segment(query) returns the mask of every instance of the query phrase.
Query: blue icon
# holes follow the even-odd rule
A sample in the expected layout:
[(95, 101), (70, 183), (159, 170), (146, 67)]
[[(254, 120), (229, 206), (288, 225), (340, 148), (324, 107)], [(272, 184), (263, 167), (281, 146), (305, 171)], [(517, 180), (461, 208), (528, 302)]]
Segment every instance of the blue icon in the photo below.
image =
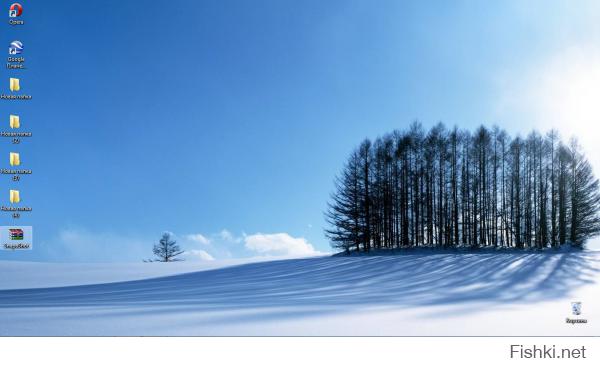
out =
[(582, 302), (572, 302), (572, 311), (573, 315), (580, 315), (581, 313), (582, 306)]
[(9, 53), (10, 55), (14, 55), (21, 54), (23, 51), (23, 44), (19, 41), (12, 41), (9, 47)]

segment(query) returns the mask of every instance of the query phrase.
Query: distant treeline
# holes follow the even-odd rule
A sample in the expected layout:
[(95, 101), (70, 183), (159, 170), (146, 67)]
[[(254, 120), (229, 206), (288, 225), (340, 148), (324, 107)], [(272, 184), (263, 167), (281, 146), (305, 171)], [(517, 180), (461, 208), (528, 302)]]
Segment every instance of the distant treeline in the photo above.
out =
[(325, 231), (333, 247), (347, 251), (368, 251), (372, 249), (427, 247), (451, 248), (458, 246), (478, 247), (543, 248), (568, 243), (579, 247), (589, 238), (600, 232), (600, 197), (598, 180), (593, 176), (592, 168), (574, 139), (565, 145), (554, 130), (542, 135), (534, 130), (525, 138), (511, 138), (503, 129), (480, 127), (474, 133), (456, 128), (449, 130), (441, 123), (426, 132), (420, 123), (413, 123), (407, 132), (395, 131), (374, 141), (364, 140), (351, 154), (342, 172), (335, 180), (335, 191), (332, 195), (326, 215), (330, 227)]

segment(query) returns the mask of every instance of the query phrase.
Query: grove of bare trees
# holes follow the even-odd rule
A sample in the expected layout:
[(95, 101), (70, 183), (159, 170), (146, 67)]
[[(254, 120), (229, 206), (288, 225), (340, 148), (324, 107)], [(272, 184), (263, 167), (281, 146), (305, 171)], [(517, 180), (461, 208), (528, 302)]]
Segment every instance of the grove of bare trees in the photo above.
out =
[(347, 252), (377, 249), (425, 247), (447, 248), (464, 247), (472, 248), (493, 247), (525, 249), (557, 248), (566, 242), (581, 248), (586, 240), (600, 233), (600, 185), (575, 139), (565, 144), (554, 129), (544, 135), (534, 130), (526, 137), (510, 137), (503, 129), (480, 127), (474, 132), (454, 128), (449, 130), (441, 122), (426, 132), (420, 123), (414, 122), (407, 131), (395, 131), (373, 141), (366, 139), (352, 152), (337, 180), (325, 215), (330, 227), (325, 231), (333, 247)]

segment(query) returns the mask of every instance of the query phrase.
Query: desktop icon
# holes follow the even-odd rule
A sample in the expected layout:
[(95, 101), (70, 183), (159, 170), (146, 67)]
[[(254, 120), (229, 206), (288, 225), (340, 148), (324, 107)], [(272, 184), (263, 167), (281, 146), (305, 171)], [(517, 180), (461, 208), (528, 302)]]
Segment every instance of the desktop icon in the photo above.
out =
[(20, 192), (17, 190), (10, 190), (10, 202), (13, 203), (19, 203), (20, 201)]
[(573, 315), (580, 315), (582, 310), (582, 302), (572, 302), (571, 304), (571, 308)]
[(20, 80), (17, 78), (10, 78), (10, 90), (14, 92), (20, 90)]
[(17, 115), (10, 115), (10, 128), (12, 129), (16, 129), (20, 128), (20, 117)]
[(16, 40), (12, 42), (11, 43), (9, 47), (9, 53), (10, 55), (14, 55), (21, 54), (23, 51), (23, 46), (22, 42)]
[(18, 228), (12, 228), (10, 229), (9, 230), (9, 239), (12, 241), (22, 241), (24, 238), (24, 233), (22, 229)]
[(10, 6), (9, 11), (9, 17), (13, 18), (18, 17), (22, 15), (23, 9), (22, 5), (18, 3), (14, 3)]
[(13, 166), (19, 166), (20, 164), (20, 153), (10, 152), (9, 161), (10, 159), (10, 165)]

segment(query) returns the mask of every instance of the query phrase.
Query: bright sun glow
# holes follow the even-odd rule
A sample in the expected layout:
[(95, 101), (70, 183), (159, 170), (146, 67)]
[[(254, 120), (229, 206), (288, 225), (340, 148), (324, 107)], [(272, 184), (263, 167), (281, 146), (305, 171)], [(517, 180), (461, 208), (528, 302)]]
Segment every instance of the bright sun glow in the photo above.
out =
[(505, 84), (502, 109), (512, 109), (514, 113), (521, 115), (540, 131), (545, 131), (555, 127), (562, 135), (563, 141), (567, 141), (572, 136), (576, 136), (584, 149), (596, 172), (600, 172), (600, 48), (589, 45), (577, 47), (571, 47), (559, 53), (545, 62), (518, 75), (511, 75), (510, 80)]

